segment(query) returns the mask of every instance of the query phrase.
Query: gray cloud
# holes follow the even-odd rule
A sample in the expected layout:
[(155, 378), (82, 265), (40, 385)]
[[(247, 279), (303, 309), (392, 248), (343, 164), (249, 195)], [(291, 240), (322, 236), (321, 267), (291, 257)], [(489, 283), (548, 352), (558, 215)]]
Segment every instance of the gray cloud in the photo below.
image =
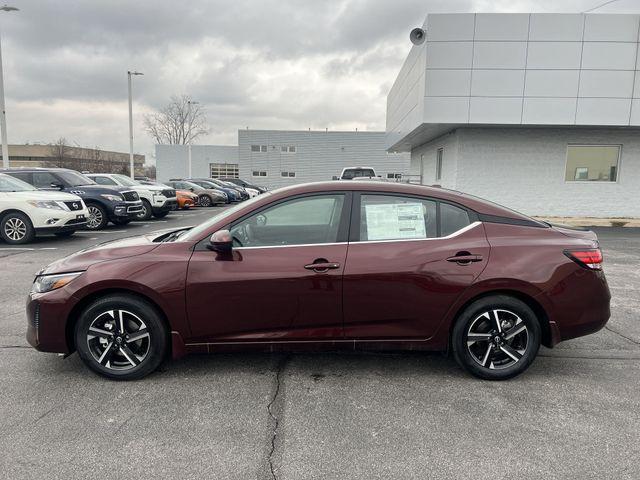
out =
[[(13, 0), (22, 11), (14, 13), (0, 12), (10, 142), (51, 141), (62, 136), (82, 144), (127, 150), (126, 70), (134, 68), (143, 71), (146, 76), (134, 78), (136, 149), (147, 154), (153, 151), (152, 142), (142, 130), (142, 114), (163, 105), (172, 94), (188, 94), (205, 105), (213, 131), (206, 142), (235, 143), (237, 128), (341, 128), (384, 129), (385, 97), (408, 51), (407, 31), (423, 22), (426, 13), (446, 11), (580, 11), (598, 4), (598, 0), (316, 0), (192, 0), (185, 2), (158, 0), (57, 0)], [(637, 0), (620, 0), (602, 11), (637, 11)]]

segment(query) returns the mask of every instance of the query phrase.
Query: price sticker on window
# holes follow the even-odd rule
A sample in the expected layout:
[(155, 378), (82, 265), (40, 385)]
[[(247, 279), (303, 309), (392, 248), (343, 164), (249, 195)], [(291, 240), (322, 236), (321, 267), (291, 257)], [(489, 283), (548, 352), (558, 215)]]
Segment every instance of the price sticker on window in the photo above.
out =
[(367, 240), (373, 240), (410, 239), (417, 239), (426, 238), (426, 232), (423, 205), (420, 203), (405, 203), (401, 204), (374, 204), (365, 206), (367, 233)]

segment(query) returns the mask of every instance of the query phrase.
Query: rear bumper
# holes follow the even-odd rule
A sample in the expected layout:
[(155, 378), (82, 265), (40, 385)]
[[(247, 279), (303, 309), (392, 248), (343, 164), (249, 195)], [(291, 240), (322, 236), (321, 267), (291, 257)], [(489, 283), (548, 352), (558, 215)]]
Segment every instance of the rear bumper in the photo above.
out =
[(549, 342), (552, 346), (560, 342), (597, 332), (605, 326), (610, 317), (610, 306), (611, 294), (604, 273), (600, 271), (591, 271), (581, 268), (568, 276), (554, 288), (538, 297), (545, 304), (549, 319)]

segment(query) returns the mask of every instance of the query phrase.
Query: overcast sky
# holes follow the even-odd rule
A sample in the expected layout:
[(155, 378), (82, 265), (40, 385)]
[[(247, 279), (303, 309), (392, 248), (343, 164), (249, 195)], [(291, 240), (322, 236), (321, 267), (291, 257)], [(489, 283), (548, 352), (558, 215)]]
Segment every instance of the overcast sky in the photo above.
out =
[[(197, 143), (236, 144), (238, 128), (293, 129), (337, 129), (384, 130), (386, 96), (409, 49), (408, 31), (422, 24), (427, 12), (507, 11), (534, 12), (582, 12), (606, 0), (194, 0), (184, 1), (144, 0), (7, 0), (10, 5), (20, 8), (20, 12), (0, 12), (9, 143), (52, 142), (61, 137), (84, 146), (128, 151), (127, 69), (137, 69), (146, 75), (134, 78), (135, 151), (151, 156), (154, 144), (142, 127), (143, 114), (164, 105), (172, 94), (187, 94), (204, 106), (213, 132)], [(620, 0), (597, 11), (601, 12), (640, 12), (640, 0)]]

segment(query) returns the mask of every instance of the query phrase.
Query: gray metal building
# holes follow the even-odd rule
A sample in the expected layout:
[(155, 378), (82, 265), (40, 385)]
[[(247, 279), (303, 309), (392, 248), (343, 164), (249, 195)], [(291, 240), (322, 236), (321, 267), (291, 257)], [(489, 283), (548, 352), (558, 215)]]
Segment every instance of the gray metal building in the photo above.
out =
[[(191, 171), (193, 177), (239, 177), (252, 183), (272, 188), (306, 182), (330, 180), (341, 173), (343, 168), (353, 166), (371, 166), (384, 178), (395, 178), (408, 175), (410, 153), (388, 153), (385, 144), (385, 132), (248, 130), (238, 130), (238, 146), (192, 145), (191, 150)], [(188, 176), (188, 147), (184, 145), (156, 145), (157, 180), (165, 181), (171, 178), (183, 178)]]
[(532, 215), (612, 217), (640, 217), (640, 60), (639, 51), (640, 15), (617, 14), (429, 14), (425, 22), (426, 41), (412, 48), (387, 98), (387, 148), (411, 153), (411, 171), (425, 184), (434, 183), (481, 196)]

